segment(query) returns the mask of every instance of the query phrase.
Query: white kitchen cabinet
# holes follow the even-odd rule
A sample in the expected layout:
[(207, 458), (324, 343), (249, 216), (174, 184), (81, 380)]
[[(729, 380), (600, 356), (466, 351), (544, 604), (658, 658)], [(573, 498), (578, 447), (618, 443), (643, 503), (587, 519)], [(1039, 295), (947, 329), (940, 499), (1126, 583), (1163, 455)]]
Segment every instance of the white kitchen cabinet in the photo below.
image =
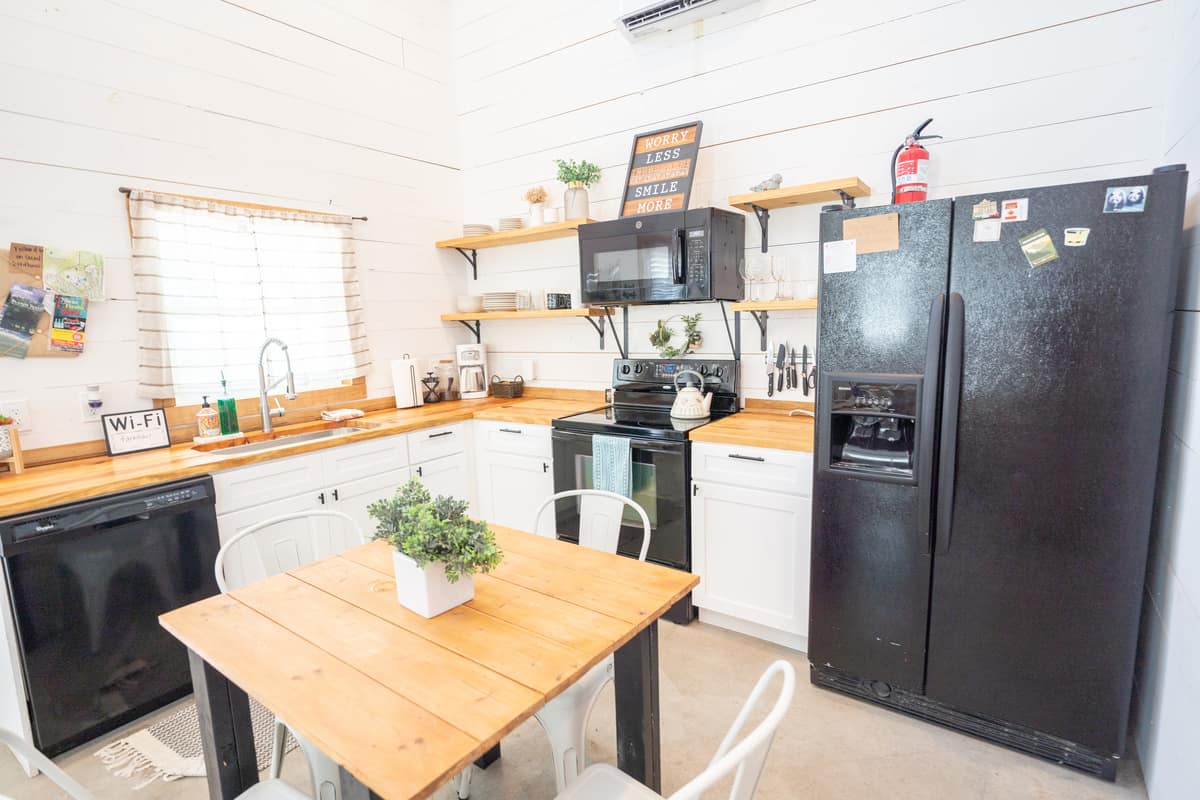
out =
[(458, 453), (415, 464), (412, 468), (412, 475), (420, 480), (433, 496), (446, 495), (465, 500), (473, 504), (472, 478), (466, 453)]
[[(238, 533), (250, 526), (284, 514), (311, 511), (325, 507), (319, 499), (320, 491), (316, 490), (255, 505), (217, 516), (220, 543), (224, 545)], [(247, 547), (242, 558), (230, 559), (226, 579), (231, 586), (240, 586), (252, 581), (267, 577), (261, 561), (254, 556), (252, 547)], [(328, 539), (329, 528), (328, 519), (315, 518), (289, 521), (279, 524), (293, 530), (300, 542), (318, 542)], [(312, 549), (300, 547), (291, 552), (275, 552), (273, 556), (288, 566), (299, 566), (313, 559)]]
[(693, 571), (702, 579), (692, 596), (703, 621), (735, 629), (799, 649), (807, 647), (811, 529), (811, 458), (809, 454), (760, 448), (698, 443), (693, 444), (692, 522)]
[(553, 462), (551, 456), (551, 439), (549, 426), (489, 422), (478, 422), (477, 436), (476, 465), (479, 516), (490, 522), (523, 530), (532, 530), (537, 509), (554, 491)]
[(365, 537), (370, 538), (375, 530), (375, 520), (369, 516), (367, 508), (372, 502), (392, 496), (410, 478), (410, 471), (407, 467), (388, 471), (350, 481), (334, 482), (323, 492), (325, 503), (322, 507), (343, 512), (354, 519)]

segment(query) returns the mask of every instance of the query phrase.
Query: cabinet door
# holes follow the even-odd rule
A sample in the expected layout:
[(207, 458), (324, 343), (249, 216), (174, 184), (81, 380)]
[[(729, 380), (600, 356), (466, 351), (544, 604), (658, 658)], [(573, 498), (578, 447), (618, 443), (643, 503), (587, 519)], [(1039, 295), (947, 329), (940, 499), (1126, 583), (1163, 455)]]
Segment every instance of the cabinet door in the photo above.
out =
[(365, 538), (370, 539), (375, 530), (375, 523), (366, 509), (372, 502), (392, 496), (408, 479), (410, 474), (409, 468), (392, 470), (367, 477), (331, 485), (325, 492), (327, 502), (332, 503), (328, 507), (342, 512), (353, 518)]
[(324, 486), (336, 486), (343, 482), (374, 476), (392, 470), (409, 467), (407, 439), (403, 434), (372, 439), (362, 442), (348, 443), (320, 451), (324, 475)]
[[(258, 543), (245, 540), (226, 554), (224, 572), (227, 586), (236, 588), (291, 568), (307, 563), (326, 553), (320, 552), (327, 547), (329, 525), (326, 517), (287, 521), (267, 529), (275, 533)], [(264, 503), (230, 513), (218, 514), (217, 519), (220, 543), (224, 545), (235, 535), (250, 526), (284, 514), (316, 510), (327, 507), (320, 500), (321, 491), (315, 490), (306, 493)]]
[(483, 451), (479, 455), (478, 482), (480, 516), (489, 522), (526, 531), (533, 530), (535, 513), (542, 503), (553, 494), (553, 463), (549, 457), (543, 457)]
[(414, 466), (412, 470), (413, 476), (419, 478), (433, 496), (446, 495), (473, 502), (473, 495), (468, 467), (468, 458), (464, 452), (430, 460)]
[(811, 500), (806, 497), (705, 482), (694, 482), (692, 505), (693, 533), (693, 570), (702, 578), (692, 597), (696, 606), (799, 635), (807, 635), (811, 517)]
[(273, 501), (294, 497), (298, 494), (311, 491), (315, 495), (322, 486), (322, 457), (320, 453), (311, 453), (301, 455), (275, 459), (243, 467), (218, 471), (213, 474), (215, 497), (215, 508), (218, 515), (243, 509), (251, 509)]

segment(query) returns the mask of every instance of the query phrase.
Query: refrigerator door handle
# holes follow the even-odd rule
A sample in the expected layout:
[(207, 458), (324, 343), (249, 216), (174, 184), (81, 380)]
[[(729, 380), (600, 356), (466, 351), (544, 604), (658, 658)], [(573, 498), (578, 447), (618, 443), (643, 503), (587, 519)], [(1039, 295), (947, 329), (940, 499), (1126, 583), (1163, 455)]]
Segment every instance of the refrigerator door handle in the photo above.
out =
[(961, 294), (953, 292), (949, 299), (943, 391), (938, 476), (938, 491), (936, 525), (937, 536), (936, 549), (938, 553), (947, 553), (951, 542), (951, 525), (954, 503), (958, 421), (963, 370), (964, 330), (965, 325), (964, 302)]
[(921, 552), (926, 555), (930, 554), (932, 546), (934, 455), (938, 400), (937, 393), (940, 382), (940, 373), (945, 316), (946, 294), (938, 293), (931, 303), (929, 316), (926, 353), (919, 422), (918, 461), (917, 480), (919, 494), (918, 507), (918, 536), (921, 542)]

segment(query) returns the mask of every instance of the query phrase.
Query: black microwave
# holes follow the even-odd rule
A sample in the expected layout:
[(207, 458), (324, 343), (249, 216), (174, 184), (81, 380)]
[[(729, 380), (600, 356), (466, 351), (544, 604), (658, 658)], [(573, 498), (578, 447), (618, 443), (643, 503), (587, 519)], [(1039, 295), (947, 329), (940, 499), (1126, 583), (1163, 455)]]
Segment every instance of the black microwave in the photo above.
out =
[(577, 228), (580, 250), (581, 298), (584, 305), (658, 303), (721, 300), (741, 300), (744, 294), (745, 218), (742, 214), (711, 207), (585, 224)]

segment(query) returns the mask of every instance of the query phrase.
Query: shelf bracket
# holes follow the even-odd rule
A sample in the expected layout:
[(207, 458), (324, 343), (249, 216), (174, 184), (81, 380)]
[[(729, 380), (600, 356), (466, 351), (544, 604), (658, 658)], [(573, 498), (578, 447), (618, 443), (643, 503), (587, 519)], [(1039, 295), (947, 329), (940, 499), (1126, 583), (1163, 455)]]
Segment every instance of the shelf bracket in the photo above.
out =
[(471, 322), (463, 320), (456, 320), (462, 325), (472, 332), (475, 338), (476, 345), (481, 343), (481, 320), (475, 320), (473, 325)]
[(604, 306), (604, 311), (610, 325), (613, 337), (616, 342), (621, 359), (628, 359), (629, 334), (628, 307), (622, 305), (623, 321), (623, 336), (619, 337), (616, 331), (616, 326), (612, 319), (611, 306)]
[[(740, 333), (736, 336), (730, 327), (728, 315), (725, 302), (721, 300), (719, 303), (722, 313), (723, 318), (733, 357), (735, 361), (740, 361)], [(740, 320), (739, 313), (735, 311), (735, 326), (739, 327)]]
[(473, 279), (478, 280), (477, 267), (477, 249), (469, 249), (458, 247), (454, 247), (468, 262), (471, 266)]
[(837, 192), (841, 199), (842, 203), (844, 209), (851, 209), (855, 208), (855, 198), (849, 195), (843, 189), (838, 189)]
[(605, 350), (605, 339), (606, 317), (594, 318), (589, 316), (585, 318), (593, 327), (597, 332), (599, 336), (599, 345), (601, 350)]
[(760, 311), (755, 311), (751, 310), (750, 313), (759, 327), (760, 333), (760, 347), (765, 353), (768, 345), (767, 331), (768, 325), (768, 311), (764, 310)]
[(761, 231), (761, 252), (765, 253), (768, 252), (768, 236), (769, 212), (767, 208), (757, 205), (751, 203), (751, 207), (759, 223)]

